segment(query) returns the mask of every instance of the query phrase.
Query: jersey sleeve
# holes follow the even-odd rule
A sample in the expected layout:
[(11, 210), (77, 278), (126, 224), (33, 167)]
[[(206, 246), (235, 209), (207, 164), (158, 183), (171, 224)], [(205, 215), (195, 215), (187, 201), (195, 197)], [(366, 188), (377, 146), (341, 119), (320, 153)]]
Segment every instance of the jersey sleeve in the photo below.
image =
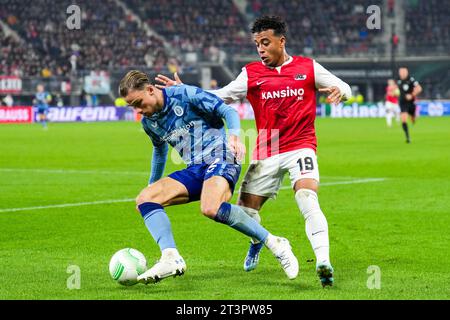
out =
[(151, 184), (155, 182), (161, 178), (164, 172), (165, 166), (167, 159), (168, 151), (168, 147), (167, 143), (163, 143), (162, 145), (158, 146), (154, 146), (153, 151), (151, 163), (151, 171), (148, 184)]
[(231, 107), (226, 105), (219, 97), (215, 95), (210, 92), (205, 91), (199, 88), (191, 87), (192, 90), (195, 90), (195, 93), (190, 95), (189, 99), (192, 104), (194, 108), (198, 109), (204, 113), (215, 114), (221, 118), (225, 119), (228, 129), (230, 134), (239, 135), (240, 131), (240, 123), (239, 116), (236, 110)]
[(238, 77), (223, 88), (216, 90), (209, 90), (207, 91), (219, 97), (227, 104), (237, 101), (246, 97), (248, 88), (248, 77), (247, 72), (245, 67), (244, 67)]
[(328, 87), (335, 86), (339, 88), (341, 92), (343, 100), (347, 100), (352, 95), (350, 86), (346, 83), (334, 75), (314, 60), (314, 72), (316, 88), (324, 88)]
[(232, 135), (239, 136), (240, 134), (240, 120), (239, 115), (237, 111), (231, 107), (224, 104), (220, 104), (216, 109), (217, 114), (222, 118), (225, 119), (226, 125), (227, 123), (228, 133)]
[(413, 87), (415, 87), (419, 85), (419, 83), (413, 76), (412, 78), (411, 76), (410, 81)]
[(205, 113), (213, 113), (217, 107), (224, 102), (216, 95), (197, 87), (189, 86), (187, 90), (188, 97), (187, 98), (194, 108), (199, 110)]
[(162, 140), (148, 128), (146, 123), (145, 123), (143, 119), (142, 122), (141, 121), (144, 130), (149, 137), (151, 141), (154, 146), (160, 146), (166, 143), (164, 141), (160, 141)]
[(144, 120), (142, 122), (143, 128), (146, 133), (149, 137), (153, 145), (153, 151), (151, 159), (151, 171), (148, 183), (151, 184), (158, 180), (162, 177), (167, 159), (168, 151), (168, 146), (167, 142), (161, 141), (147, 126)]

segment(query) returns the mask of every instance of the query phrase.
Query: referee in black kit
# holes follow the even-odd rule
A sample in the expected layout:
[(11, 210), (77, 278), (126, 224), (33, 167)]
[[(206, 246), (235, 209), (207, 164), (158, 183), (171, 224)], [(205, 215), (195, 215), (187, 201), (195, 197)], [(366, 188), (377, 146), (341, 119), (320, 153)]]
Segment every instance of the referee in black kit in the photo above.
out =
[(410, 143), (409, 131), (407, 121), (409, 115), (413, 124), (415, 123), (415, 115), (416, 109), (415, 100), (416, 96), (422, 92), (422, 88), (420, 84), (413, 77), (409, 75), (409, 70), (405, 67), (401, 67), (399, 70), (399, 80), (397, 81), (398, 87), (400, 91), (399, 103), (401, 112), (402, 127), (405, 133), (406, 137), (406, 142)]

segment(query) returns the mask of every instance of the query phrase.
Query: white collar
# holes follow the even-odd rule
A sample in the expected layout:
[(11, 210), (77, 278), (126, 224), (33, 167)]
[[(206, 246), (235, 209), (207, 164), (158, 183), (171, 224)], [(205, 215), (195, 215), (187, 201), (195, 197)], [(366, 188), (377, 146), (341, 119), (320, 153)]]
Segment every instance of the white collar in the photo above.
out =
[[(274, 67), (269, 67), (267, 68), (274, 69), (276, 69), (280, 74), (281, 68), (282, 67), (292, 62), (293, 61), (293, 57), (292, 56), (288, 56), (290, 57), (280, 66)], [(260, 62), (264, 64), (262, 61)]]

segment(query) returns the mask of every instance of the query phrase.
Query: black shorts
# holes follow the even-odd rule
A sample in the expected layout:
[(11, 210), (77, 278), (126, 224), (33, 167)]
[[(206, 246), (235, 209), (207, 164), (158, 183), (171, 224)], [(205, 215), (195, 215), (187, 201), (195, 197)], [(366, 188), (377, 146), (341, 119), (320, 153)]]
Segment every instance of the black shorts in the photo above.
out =
[(412, 102), (401, 102), (400, 104), (400, 108), (401, 112), (405, 112), (412, 116), (415, 116), (416, 109), (416, 105)]

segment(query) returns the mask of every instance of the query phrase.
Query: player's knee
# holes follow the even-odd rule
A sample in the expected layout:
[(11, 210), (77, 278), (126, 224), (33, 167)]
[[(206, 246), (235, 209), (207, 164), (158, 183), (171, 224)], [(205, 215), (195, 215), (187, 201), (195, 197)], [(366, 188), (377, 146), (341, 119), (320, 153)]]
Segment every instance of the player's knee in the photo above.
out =
[(219, 209), (220, 205), (216, 205), (211, 203), (202, 203), (200, 207), (201, 207), (201, 211), (203, 215), (211, 219), (214, 219)]
[(266, 199), (266, 198), (254, 196), (246, 193), (241, 193), (237, 202), (237, 205), (241, 206), (245, 210), (244, 208), (251, 208), (254, 210), (259, 211), (261, 208)]
[(310, 189), (302, 188), (297, 191), (295, 195), (296, 200), (300, 210), (304, 217), (306, 219), (315, 214), (322, 214), (322, 212), (319, 205), (317, 193)]
[(158, 194), (159, 194), (158, 187), (153, 185), (148, 187), (147, 187), (142, 190), (135, 200), (136, 201), (136, 205), (139, 206), (140, 204), (148, 202), (159, 203)]

